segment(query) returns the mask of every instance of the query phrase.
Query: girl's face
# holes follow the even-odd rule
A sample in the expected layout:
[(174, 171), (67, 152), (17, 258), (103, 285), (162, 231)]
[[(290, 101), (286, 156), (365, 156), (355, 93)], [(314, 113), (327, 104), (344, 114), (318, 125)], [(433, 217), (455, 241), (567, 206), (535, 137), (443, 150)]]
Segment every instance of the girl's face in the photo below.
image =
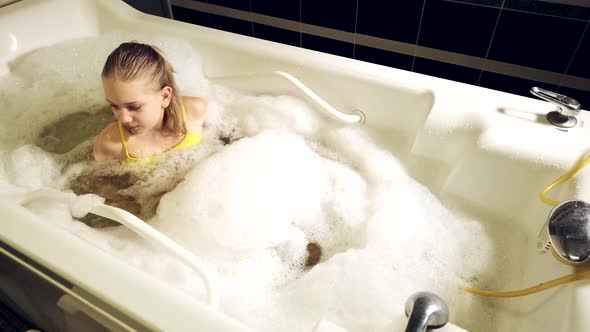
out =
[(172, 94), (172, 88), (166, 87), (159, 91), (154, 91), (150, 84), (150, 80), (146, 78), (140, 78), (129, 81), (122, 81), (112, 77), (102, 78), (103, 87), (106, 99), (110, 104), (115, 116), (128, 131), (133, 135), (142, 134), (155, 130), (159, 130), (162, 126), (164, 110), (170, 103)]

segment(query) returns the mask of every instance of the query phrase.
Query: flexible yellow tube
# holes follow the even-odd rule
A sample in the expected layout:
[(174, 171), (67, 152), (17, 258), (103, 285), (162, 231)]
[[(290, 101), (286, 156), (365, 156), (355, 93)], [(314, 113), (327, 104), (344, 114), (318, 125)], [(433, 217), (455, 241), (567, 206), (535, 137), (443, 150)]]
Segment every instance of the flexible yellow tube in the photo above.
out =
[(590, 276), (590, 268), (589, 270), (583, 271), (578, 272), (545, 282), (535, 286), (519, 290), (513, 291), (493, 291), (478, 289), (470, 287), (464, 286), (459, 286), (464, 290), (470, 293), (488, 297), (503, 298), (507, 298), (523, 296), (529, 295), (535, 293), (560, 285), (570, 282), (579, 280)]
[[(514, 291), (494, 291), (484, 290), (466, 286), (460, 286), (460, 288), (470, 293), (488, 297), (503, 298), (509, 298), (529, 295), (535, 293), (560, 285), (585, 278), (590, 276), (590, 269), (587, 269), (540, 284), (536, 286)], [(545, 203), (552, 206), (559, 205), (558, 201), (545, 197), (549, 192), (557, 186), (570, 179), (590, 162), (590, 154), (584, 158), (575, 166), (570, 170), (561, 176), (545, 188), (539, 195), (540, 199)], [(569, 262), (565, 262), (560, 256), (556, 254), (553, 248), (551, 248), (552, 254), (562, 263), (569, 264)]]
[(560, 184), (568, 180), (574, 176), (578, 172), (590, 162), (590, 155), (588, 155), (569, 171), (564, 174), (545, 188), (540, 194), (539, 196), (542, 201), (550, 205), (555, 206), (559, 204), (559, 202), (552, 199), (546, 197), (549, 191), (550, 191)]

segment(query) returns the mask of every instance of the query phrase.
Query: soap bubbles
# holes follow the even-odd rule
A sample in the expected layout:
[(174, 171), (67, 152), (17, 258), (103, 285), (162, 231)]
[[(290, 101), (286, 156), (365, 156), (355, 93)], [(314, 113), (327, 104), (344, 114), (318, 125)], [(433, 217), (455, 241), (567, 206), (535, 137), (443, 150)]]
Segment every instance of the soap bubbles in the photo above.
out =
[[(31, 52), (11, 63), (11, 73), (0, 79), (0, 91), (4, 91), (0, 107), (0, 193), (20, 192), (46, 187), (82, 194), (100, 179), (109, 182), (122, 197), (131, 197), (146, 221), (188, 249), (218, 272), (222, 310), (259, 331), (309, 331), (324, 318), (353, 331), (377, 330), (386, 326), (404, 326), (403, 306), (407, 297), (418, 290), (430, 290), (447, 299), (451, 308), (460, 301), (457, 283), (484, 270), (495, 248), (480, 222), (448, 210), (428, 189), (408, 176), (401, 161), (374, 141), (370, 128), (342, 125), (326, 118), (299, 98), (288, 96), (250, 96), (207, 82), (198, 48), (173, 38), (115, 33), (98, 38), (76, 40)], [(100, 85), (100, 69), (108, 53), (121, 42), (134, 39), (160, 46), (172, 62), (183, 94), (205, 97), (210, 101), (209, 122), (200, 146), (170, 154), (151, 167), (91, 162), (92, 138), (111, 120)], [(197, 275), (182, 264), (122, 227), (91, 228), (71, 216), (81, 217), (101, 199), (91, 195), (80, 200), (74, 209), (58, 202), (27, 206), (46, 220), (86, 240), (98, 248), (202, 300), (206, 293)], [(89, 124), (71, 135), (61, 135), (72, 128), (64, 119)]]

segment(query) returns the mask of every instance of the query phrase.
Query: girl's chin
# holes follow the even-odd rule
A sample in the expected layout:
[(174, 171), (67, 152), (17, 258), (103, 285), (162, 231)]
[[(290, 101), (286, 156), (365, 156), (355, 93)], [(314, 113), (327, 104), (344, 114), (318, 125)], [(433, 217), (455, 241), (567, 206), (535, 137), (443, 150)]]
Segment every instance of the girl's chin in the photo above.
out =
[(138, 126), (134, 126), (136, 127), (127, 127), (127, 129), (130, 133), (134, 135), (138, 134), (142, 132), (142, 128)]

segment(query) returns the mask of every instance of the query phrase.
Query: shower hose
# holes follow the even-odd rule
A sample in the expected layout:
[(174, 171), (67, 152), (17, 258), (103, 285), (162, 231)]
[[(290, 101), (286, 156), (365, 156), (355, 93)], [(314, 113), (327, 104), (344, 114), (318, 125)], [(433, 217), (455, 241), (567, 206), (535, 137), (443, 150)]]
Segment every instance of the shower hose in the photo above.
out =
[[(466, 286), (460, 286), (460, 288), (470, 293), (488, 297), (502, 298), (506, 298), (524, 296), (539, 292), (556, 286), (590, 277), (590, 268), (581, 271), (542, 283), (535, 286), (519, 290), (511, 291), (496, 291), (484, 290)], [(562, 183), (570, 179), (590, 162), (590, 155), (586, 155), (577, 165), (550, 184), (539, 194), (540, 199), (545, 203), (554, 206), (559, 205), (558, 201), (546, 197), (549, 191), (550, 191)], [(559, 261), (566, 264), (571, 264), (560, 257), (551, 246), (551, 251), (554, 257)]]

